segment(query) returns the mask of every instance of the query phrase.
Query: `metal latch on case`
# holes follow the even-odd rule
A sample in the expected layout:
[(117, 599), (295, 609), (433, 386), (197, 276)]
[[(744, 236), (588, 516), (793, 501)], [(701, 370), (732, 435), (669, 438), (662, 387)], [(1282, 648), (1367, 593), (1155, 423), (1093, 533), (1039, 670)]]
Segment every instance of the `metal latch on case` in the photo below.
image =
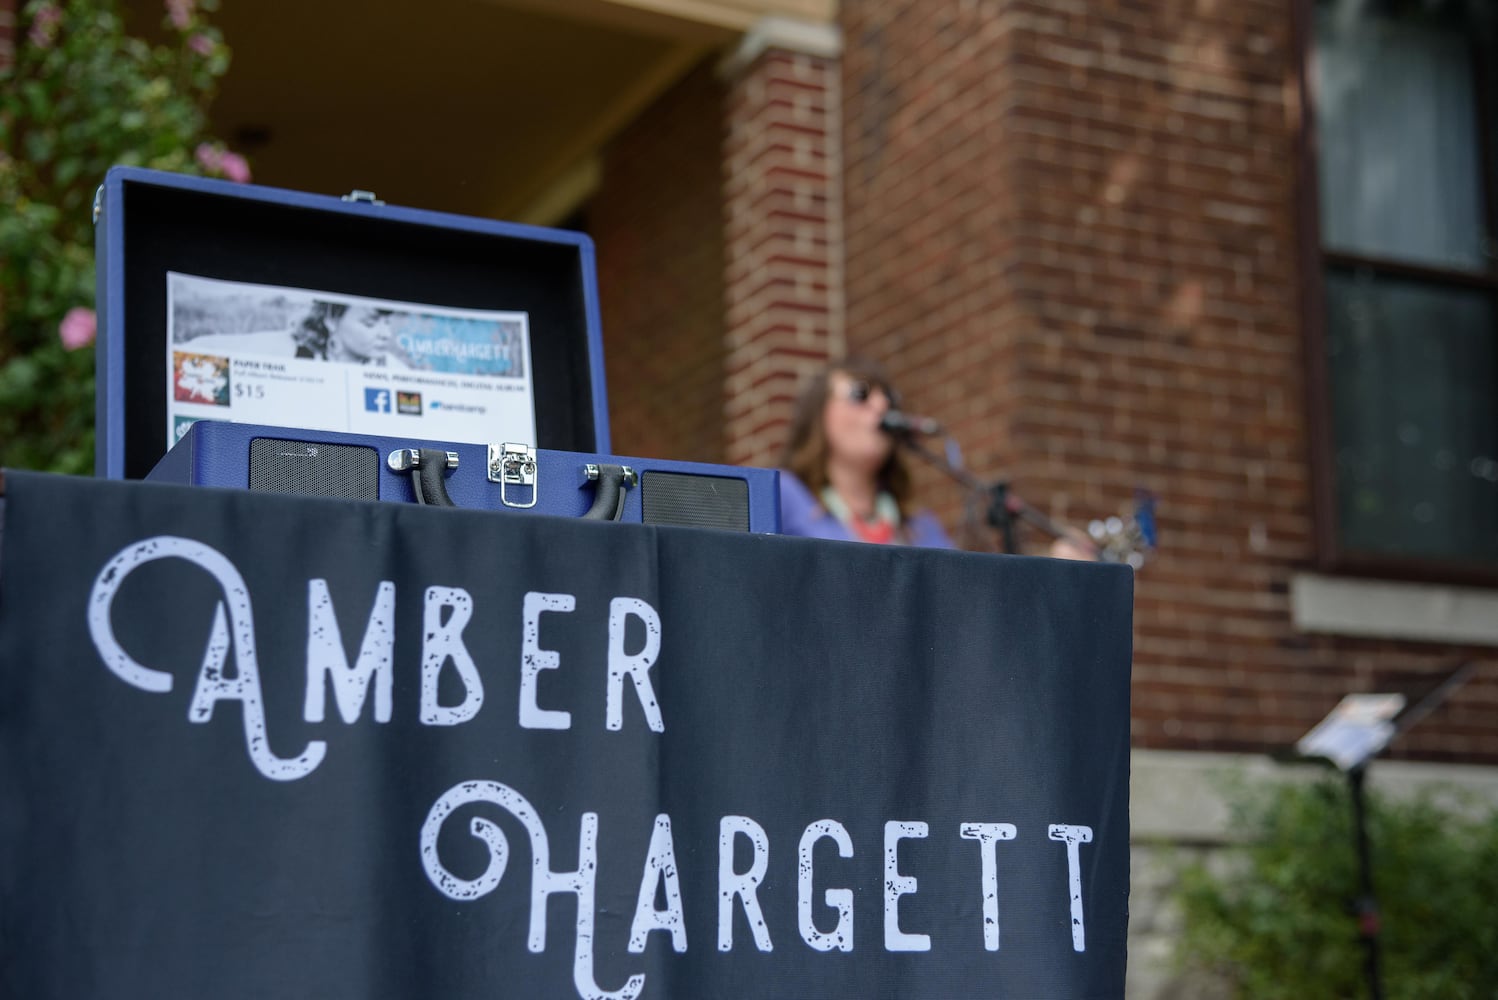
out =
[[(538, 473), (536, 449), (528, 445), (512, 443), (488, 445), (488, 481), (500, 483), (500, 499), (504, 506), (520, 509), (535, 507), (540, 490), (536, 488)], [(526, 503), (509, 501), (506, 489), (511, 486), (532, 488), (531, 500)]]

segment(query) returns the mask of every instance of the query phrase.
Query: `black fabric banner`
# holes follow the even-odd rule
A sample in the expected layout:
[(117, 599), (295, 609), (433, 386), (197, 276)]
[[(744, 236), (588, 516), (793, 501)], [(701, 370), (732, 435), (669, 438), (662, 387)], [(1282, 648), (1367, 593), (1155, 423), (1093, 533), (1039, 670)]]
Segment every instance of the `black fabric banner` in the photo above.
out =
[(1053, 998), (1122, 996), (1127, 918), (1131, 572), (1123, 567), (44, 476), (8, 473), (0, 567), (0, 992), (18, 998), (752, 997)]

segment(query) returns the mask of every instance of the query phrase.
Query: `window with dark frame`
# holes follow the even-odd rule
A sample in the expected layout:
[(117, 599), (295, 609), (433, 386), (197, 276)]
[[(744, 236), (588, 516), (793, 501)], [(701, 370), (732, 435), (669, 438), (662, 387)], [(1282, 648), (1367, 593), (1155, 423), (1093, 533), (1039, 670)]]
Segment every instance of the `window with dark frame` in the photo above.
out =
[(1324, 427), (1319, 451), (1323, 565), (1381, 575), (1498, 582), (1498, 160), (1498, 5), (1488, 0), (1316, 0), (1309, 57), (1320, 241), (1319, 316), (1312, 316), (1325, 383), (1317, 394)]

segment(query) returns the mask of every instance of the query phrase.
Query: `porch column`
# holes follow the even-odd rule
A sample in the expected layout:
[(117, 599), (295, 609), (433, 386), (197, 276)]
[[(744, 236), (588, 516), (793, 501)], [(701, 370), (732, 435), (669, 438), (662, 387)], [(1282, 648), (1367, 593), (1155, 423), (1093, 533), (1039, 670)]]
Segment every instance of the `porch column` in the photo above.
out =
[(726, 90), (725, 192), (725, 281), (726, 297), (725, 422), (728, 462), (758, 465), (777, 463), (801, 379), (844, 351), (841, 36), (836, 26), (768, 16), (756, 25), (719, 67)]

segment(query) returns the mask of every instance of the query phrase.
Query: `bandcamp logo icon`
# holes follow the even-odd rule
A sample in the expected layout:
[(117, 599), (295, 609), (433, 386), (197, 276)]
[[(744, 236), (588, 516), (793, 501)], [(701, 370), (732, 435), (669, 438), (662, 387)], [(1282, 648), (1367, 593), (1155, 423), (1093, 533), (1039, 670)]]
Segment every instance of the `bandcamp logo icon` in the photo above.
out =
[(392, 409), (391, 404), (391, 390), (380, 388), (365, 388), (364, 393), (365, 410), (380, 413), (390, 413)]

